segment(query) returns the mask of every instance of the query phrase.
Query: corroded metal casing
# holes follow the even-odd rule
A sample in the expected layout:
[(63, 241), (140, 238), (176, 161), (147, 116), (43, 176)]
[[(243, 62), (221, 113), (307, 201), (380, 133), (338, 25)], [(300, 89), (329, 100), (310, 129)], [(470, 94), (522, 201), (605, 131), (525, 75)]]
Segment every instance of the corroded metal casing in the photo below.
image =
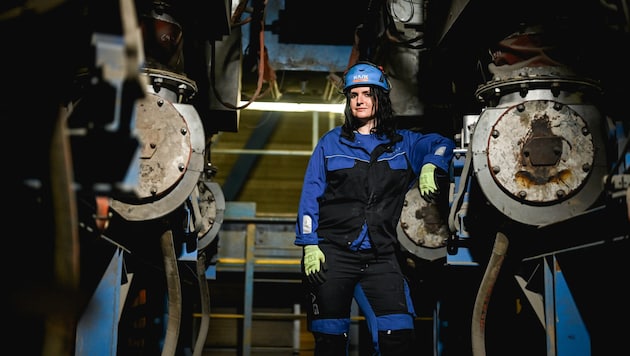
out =
[(564, 78), (542, 79), (518, 82), (514, 80), (501, 84), (493, 83), (481, 91), (482, 96), (501, 92), (497, 107), (483, 110), (476, 125), (471, 141), (473, 172), (484, 194), (491, 204), (508, 217), (522, 223), (532, 225), (545, 225), (570, 218), (585, 211), (597, 200), (601, 192), (601, 180), (606, 172), (606, 157), (604, 119), (597, 107), (583, 100), (583, 87), (588, 88), (588, 83)]
[(449, 232), (446, 222), (446, 217), (441, 214), (436, 204), (426, 202), (421, 196), (417, 184), (407, 192), (402, 210), (401, 215), (397, 229), (398, 240), (405, 249), (417, 256), (430, 261), (446, 256), (446, 244), (449, 237)]
[(202, 122), (197, 112), (192, 105), (173, 103), (154, 93), (147, 93), (146, 97), (137, 101), (135, 127), (142, 147), (138, 163), (139, 184), (136, 189), (136, 198), (123, 201), (116, 200), (112, 201), (112, 208), (127, 220), (135, 221), (148, 220), (161, 217), (173, 211), (187, 199), (195, 187), (202, 174), (204, 165), (205, 137)]

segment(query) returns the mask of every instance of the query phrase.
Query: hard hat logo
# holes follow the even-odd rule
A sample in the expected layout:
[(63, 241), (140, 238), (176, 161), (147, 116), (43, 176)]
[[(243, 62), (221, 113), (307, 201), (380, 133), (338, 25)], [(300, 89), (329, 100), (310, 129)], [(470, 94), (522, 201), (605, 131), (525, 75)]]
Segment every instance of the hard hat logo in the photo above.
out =
[(380, 87), (386, 91), (390, 91), (390, 85), (388, 80), (381, 68), (373, 64), (365, 62), (359, 62), (348, 69), (344, 76), (344, 86), (343, 90), (346, 91), (352, 87), (363, 85), (372, 85)]
[(367, 82), (369, 81), (369, 76), (364, 74), (354, 75), (352, 82), (354, 83), (358, 83)]

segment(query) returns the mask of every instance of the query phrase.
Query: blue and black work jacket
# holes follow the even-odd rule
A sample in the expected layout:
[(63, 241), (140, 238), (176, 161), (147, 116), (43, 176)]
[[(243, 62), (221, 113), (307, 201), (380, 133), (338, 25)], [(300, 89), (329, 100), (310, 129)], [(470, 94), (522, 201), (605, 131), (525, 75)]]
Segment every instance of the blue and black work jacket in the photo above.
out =
[(397, 241), (396, 229), (406, 194), (417, 179), (422, 166), (427, 163), (432, 163), (447, 173), (453, 155), (454, 141), (435, 133), (423, 134), (408, 130), (398, 130), (393, 140), (375, 135), (364, 135), (356, 134), (353, 141), (342, 136), (341, 127), (336, 127), (324, 135), (317, 144), (307, 166), (298, 209), (295, 244), (300, 246), (318, 244), (320, 239), (325, 239), (337, 245), (349, 247), (359, 236), (365, 224), (371, 245), (379, 253), (392, 252)]

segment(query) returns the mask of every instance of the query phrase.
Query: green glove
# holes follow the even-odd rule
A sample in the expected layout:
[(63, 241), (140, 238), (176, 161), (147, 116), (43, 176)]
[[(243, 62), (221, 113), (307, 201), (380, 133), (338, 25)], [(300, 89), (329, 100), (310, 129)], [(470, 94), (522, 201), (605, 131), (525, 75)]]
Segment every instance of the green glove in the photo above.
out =
[(436, 180), (436, 166), (431, 163), (427, 163), (422, 167), (421, 172), (419, 178), (419, 188), (421, 197), (430, 203), (435, 203), (439, 194), (439, 187)]
[(303, 261), (304, 267), (304, 271), (310, 283), (315, 284), (319, 284), (323, 283), (326, 279), (324, 273), (326, 269), (325, 258), (324, 254), (317, 245), (307, 245), (303, 247), (304, 257)]

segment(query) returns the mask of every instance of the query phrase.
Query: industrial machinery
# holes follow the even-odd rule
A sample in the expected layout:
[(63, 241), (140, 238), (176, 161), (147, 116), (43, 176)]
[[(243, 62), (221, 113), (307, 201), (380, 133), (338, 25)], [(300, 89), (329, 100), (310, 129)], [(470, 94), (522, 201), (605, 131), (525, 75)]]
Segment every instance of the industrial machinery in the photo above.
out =
[[(38, 217), (35, 229), (40, 250), (32, 256), (44, 273), (30, 272), (41, 277), (30, 279), (16, 277), (15, 290), (10, 296), (17, 340), (24, 340), (25, 354), (87, 354), (174, 353), (193, 346), (181, 343), (181, 335), (192, 326), (186, 287), (192, 283), (203, 306), (209, 305), (206, 277), (206, 249), (211, 249), (221, 225), (225, 204), (220, 186), (211, 180), (215, 172), (210, 162), (207, 139), (219, 127), (208, 120), (222, 115), (211, 115), (197, 97), (209, 93), (207, 83), (191, 76), (208, 70), (203, 58), (185, 58), (185, 53), (195, 53), (187, 48), (229, 33), (228, 19), (213, 29), (194, 28), (187, 17), (196, 7), (182, 8), (165, 2), (121, 1), (96, 4), (77, 2), (22, 4), (4, 9), (3, 30), (29, 33), (49, 30), (59, 49), (37, 39), (20, 36), (13, 42), (19, 61), (8, 60), (7, 67), (29, 71), (30, 62), (50, 58), (52, 99), (26, 103), (15, 97), (16, 108), (34, 123), (45, 122), (41, 140), (29, 145), (23, 169), (16, 169), (20, 196), (15, 221), (21, 226), (26, 212)], [(238, 119), (233, 111), (223, 121), (229, 125)], [(179, 270), (187, 264), (196, 272), (182, 275)], [(226, 14), (226, 4), (217, 4), (217, 10)], [(209, 315), (206, 311), (201, 324), (207, 326)], [(34, 79), (29, 72), (21, 81)], [(7, 118), (19, 111), (6, 112)], [(118, 342), (119, 329), (123, 338)]]
[[(327, 76), (324, 100), (330, 101), (339, 77), (354, 60), (369, 60), (382, 64), (392, 82), (392, 101), (402, 127), (439, 132), (458, 141), (451, 172), (451, 189), (437, 205), (426, 204), (415, 189), (408, 193), (398, 230), (419, 312), (432, 315), (428, 350), (436, 355), (599, 355), (628, 348), (623, 341), (627, 330), (615, 322), (629, 317), (627, 280), (630, 224), (630, 116), (624, 102), (628, 101), (630, 25), (629, 1), (430, 1), (422, 0), (338, 1), (258, 0), (201, 2), (137, 0), (97, 1), (15, 1), (0, 5), (0, 28), (6, 39), (1, 63), (5, 71), (5, 100), (0, 113), (11, 133), (20, 133), (3, 152), (16, 152), (9, 174), (10, 206), (6, 221), (18, 229), (5, 240), (5, 250), (24, 257), (5, 261), (9, 304), (7, 323), (10, 343), (24, 354), (61, 355), (126, 354), (201, 355), (208, 332), (210, 298), (207, 285), (219, 253), (219, 233), (231, 238), (234, 229), (248, 229), (256, 218), (225, 226), (226, 198), (215, 178), (211, 141), (220, 131), (238, 132), (240, 111), (265, 93), (276, 99), (279, 95), (275, 72), (297, 70)], [(293, 221), (273, 218), (273, 228), (263, 231), (261, 240), (274, 242)], [(275, 46), (290, 46), (290, 51), (270, 51)], [(241, 103), (243, 88), (254, 92)], [(264, 37), (271, 32), (279, 38), (277, 43)]]
[[(629, 226), (627, 217), (628, 175), (628, 132), (626, 115), (616, 116), (604, 88), (608, 73), (584, 66), (590, 59), (582, 41), (589, 37), (579, 30), (581, 9), (567, 16), (553, 7), (550, 14), (525, 14), (510, 34), (487, 47), (490, 61), (485, 63), (474, 96), (481, 105), (478, 112), (463, 114), (459, 142), (452, 168), (453, 183), (448, 214), (442, 211), (449, 234), (438, 224), (428, 205), (409, 192), (401, 219), (399, 238), (410, 253), (425, 260), (445, 257), (448, 272), (442, 276), (453, 280), (439, 286), (447, 294), (436, 297), (435, 321), (436, 353), (451, 354), (583, 355), (606, 354), (621, 336), (606, 326), (608, 318), (599, 313), (615, 313), (620, 310), (602, 308), (593, 315), (589, 303), (606, 304), (612, 297), (616, 306), (621, 288), (616, 283), (628, 267), (619, 262), (621, 251), (627, 251)], [(601, 299), (576, 294), (597, 284)], [(471, 339), (460, 340), (452, 335), (464, 331)], [(477, 294), (454, 297), (467, 288)], [(460, 269), (469, 269), (483, 274), (464, 274)], [(472, 323), (460, 323), (463, 316)], [(584, 6), (595, 14), (597, 9)], [(468, 286), (467, 277), (475, 281)]]

